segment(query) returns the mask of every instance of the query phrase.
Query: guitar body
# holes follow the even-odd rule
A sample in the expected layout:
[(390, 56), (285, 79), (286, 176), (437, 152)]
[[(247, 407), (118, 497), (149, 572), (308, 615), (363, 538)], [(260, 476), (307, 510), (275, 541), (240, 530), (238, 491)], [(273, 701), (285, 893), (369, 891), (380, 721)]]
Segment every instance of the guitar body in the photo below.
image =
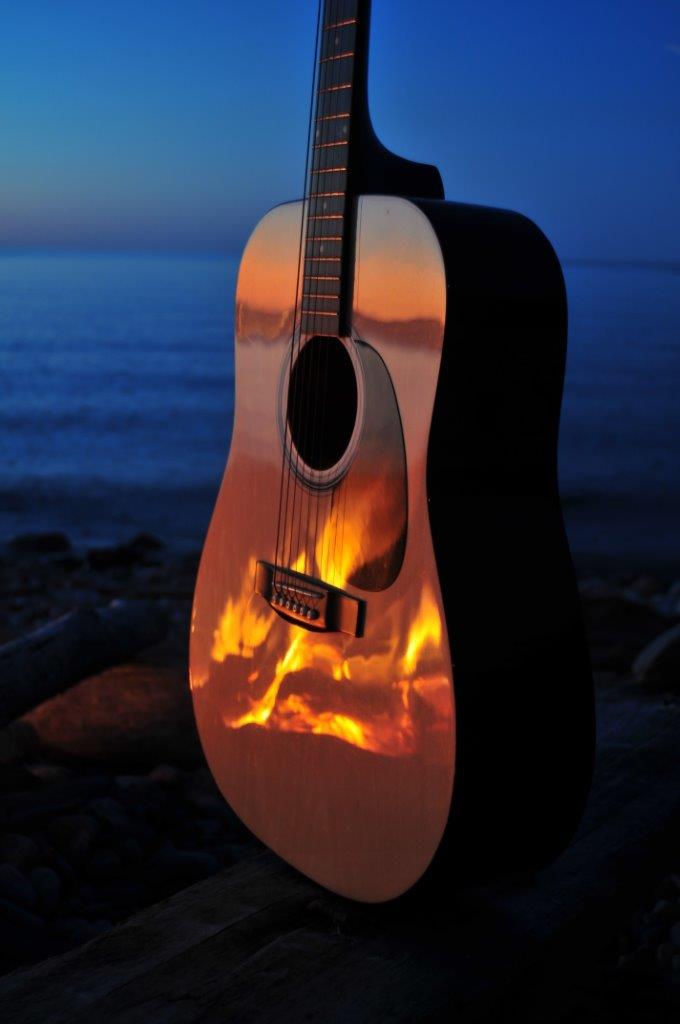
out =
[[(561, 269), (549, 244), (535, 226), (517, 214), (444, 202), (438, 172), (391, 155), (376, 140), (364, 109), (365, 82), (356, 77), (352, 135), (364, 158), (345, 188), (353, 184), (351, 232), (310, 236), (309, 221), (334, 219), (314, 196), (345, 196), (331, 189), (274, 209), (258, 224), (241, 260), (236, 299), (236, 400), (230, 456), (201, 558), (191, 624), (190, 677), (197, 724), (209, 766), (227, 801), (255, 835), (297, 868), (335, 892), (370, 903), (396, 898), (426, 877), (450, 884), (538, 867), (556, 856), (572, 835), (587, 795), (594, 751), (592, 684), (575, 582), (558, 500), (556, 450), (566, 342), (566, 308)], [(336, 313), (305, 313), (299, 332), (300, 296), (317, 311), (340, 300), (322, 293), (333, 259), (315, 247), (323, 238), (338, 246), (348, 303), (345, 329), (335, 329)], [(367, 51), (359, 33), (364, 0), (326, 0), (331, 32), (357, 31), (352, 54)], [(301, 281), (301, 239), (307, 230), (307, 258), (316, 274)], [(336, 35), (337, 59), (346, 60), (347, 43)]]

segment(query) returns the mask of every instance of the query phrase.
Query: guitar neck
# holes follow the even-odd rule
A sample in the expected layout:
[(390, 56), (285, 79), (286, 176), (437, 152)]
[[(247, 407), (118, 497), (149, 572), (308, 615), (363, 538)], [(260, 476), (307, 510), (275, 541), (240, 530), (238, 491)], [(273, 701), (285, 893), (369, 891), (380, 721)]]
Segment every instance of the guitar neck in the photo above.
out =
[(366, 89), (370, 0), (324, 0), (321, 7), (315, 70), (305, 203), (306, 214), (301, 313), (301, 331), (306, 334), (336, 336), (348, 333), (351, 288), (356, 186), (358, 182), (356, 171), (361, 159), (361, 127), (367, 118)]

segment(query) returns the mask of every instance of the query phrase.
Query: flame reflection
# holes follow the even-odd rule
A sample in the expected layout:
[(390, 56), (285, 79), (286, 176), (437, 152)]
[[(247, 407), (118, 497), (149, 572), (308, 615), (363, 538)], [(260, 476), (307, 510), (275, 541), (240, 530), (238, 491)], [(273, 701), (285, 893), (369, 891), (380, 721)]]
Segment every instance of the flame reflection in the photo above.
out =
[[(229, 672), (232, 699), (222, 721), (229, 728), (257, 727), (273, 731), (325, 735), (370, 752), (395, 757), (415, 754), (424, 731), (446, 733), (451, 725), (450, 683), (441, 666), (442, 621), (438, 606), (429, 585), (425, 582), (408, 609), (392, 605), (379, 621), (370, 621), (370, 641), (353, 639), (337, 634), (319, 634), (285, 622), (274, 614), (262, 598), (253, 592), (254, 566), (252, 562), (244, 576), (239, 596), (228, 599), (214, 633), (211, 656), (214, 674), (223, 665)], [(352, 567), (339, 567), (336, 577), (345, 575)]]

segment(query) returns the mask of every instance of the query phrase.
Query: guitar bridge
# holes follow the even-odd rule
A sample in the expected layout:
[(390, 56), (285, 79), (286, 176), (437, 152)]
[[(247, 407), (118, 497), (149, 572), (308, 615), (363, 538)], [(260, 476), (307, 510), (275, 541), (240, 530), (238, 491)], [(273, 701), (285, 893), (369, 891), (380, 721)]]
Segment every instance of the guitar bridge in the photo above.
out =
[(256, 570), (255, 589), (269, 604), (275, 612), (288, 621), (317, 632), (341, 632), (354, 637), (362, 637), (365, 619), (365, 602), (319, 580), (286, 568), (258, 560)]

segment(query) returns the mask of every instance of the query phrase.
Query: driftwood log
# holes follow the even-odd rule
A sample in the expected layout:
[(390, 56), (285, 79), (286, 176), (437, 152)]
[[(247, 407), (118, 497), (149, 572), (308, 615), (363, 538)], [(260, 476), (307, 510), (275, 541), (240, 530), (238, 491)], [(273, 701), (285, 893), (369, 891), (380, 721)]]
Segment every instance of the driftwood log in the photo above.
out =
[(126, 660), (141, 650), (163, 639), (168, 627), (168, 613), (156, 603), (120, 600), (99, 609), (78, 609), (28, 634), (0, 647), (0, 727), (85, 678)]
[[(220, 1024), (224, 1022), (404, 1022), (507, 1020), (516, 1015), (527, 1020), (527, 993), (533, 990), (539, 1020), (555, 1019), (541, 1012), (541, 1000), (561, 1003), (566, 985), (617, 927), (617, 915), (628, 913), (664, 863), (680, 812), (680, 760), (678, 756), (679, 708), (637, 698), (632, 690), (618, 687), (600, 696), (598, 708), (598, 765), (589, 807), (577, 837), (559, 861), (534, 876), (462, 893), (429, 906), (363, 907), (329, 895), (265, 852), (247, 860), (147, 910), (85, 946), (0, 980), (0, 1005), (11, 1024), (90, 1024)], [(643, 1008), (628, 1005), (626, 1020), (647, 1019)]]

